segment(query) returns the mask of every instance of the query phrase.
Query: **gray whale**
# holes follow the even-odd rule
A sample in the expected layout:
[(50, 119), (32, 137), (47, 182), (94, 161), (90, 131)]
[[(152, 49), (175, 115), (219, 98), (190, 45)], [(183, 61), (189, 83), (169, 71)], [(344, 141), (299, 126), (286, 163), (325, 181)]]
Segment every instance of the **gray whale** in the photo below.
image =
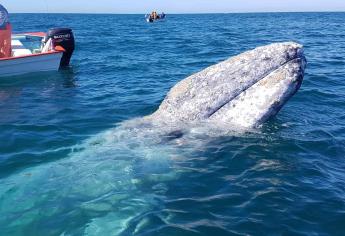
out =
[[(196, 152), (205, 148), (208, 139), (197, 135), (220, 135), (219, 129), (213, 129), (215, 124), (223, 130), (230, 130), (236, 127), (253, 127), (261, 124), (278, 111), (298, 89), (302, 82), (306, 62), (301, 45), (294, 43), (281, 43), (261, 47), (232, 58), (189, 77), (176, 85), (169, 93), (157, 111), (149, 116), (124, 122), (114, 128), (101, 133), (79, 145), (72, 147), (68, 157), (18, 171), (7, 177), (0, 179), (0, 226), (0, 235), (24, 235), (23, 229), (35, 228), (36, 235), (121, 235), (135, 235), (140, 233), (150, 219), (146, 216), (153, 211), (163, 210), (164, 206), (157, 196), (164, 198), (167, 189), (166, 182), (177, 180), (190, 169), (179, 167), (179, 163), (194, 157)], [(175, 216), (172, 213), (160, 216), (167, 223)], [(56, 221), (65, 222), (66, 227), (62, 228)]]
[(156, 112), (150, 116), (146, 118), (148, 121), (165, 123), (165, 125), (172, 125), (179, 126), (178, 123), (196, 123), (205, 121), (229, 127), (237, 126), (246, 127), (255, 127), (260, 125), (279, 112), (283, 106), (298, 90), (302, 83), (306, 66), (306, 59), (303, 52), (303, 46), (293, 42), (286, 42), (284, 43), (276, 43), (251, 50), (212, 66), (183, 80), (173, 87)]

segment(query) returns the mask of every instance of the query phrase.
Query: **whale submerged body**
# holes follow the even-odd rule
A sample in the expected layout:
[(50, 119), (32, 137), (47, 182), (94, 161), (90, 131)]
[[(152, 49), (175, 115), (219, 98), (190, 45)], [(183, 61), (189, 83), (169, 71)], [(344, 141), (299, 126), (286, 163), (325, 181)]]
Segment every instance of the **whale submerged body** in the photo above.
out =
[[(167, 187), (164, 183), (178, 178), (189, 168), (179, 168), (177, 158), (190, 158), (205, 145), (205, 140), (193, 139), (193, 135), (185, 135), (188, 131), (188, 127), (203, 126), (210, 127), (214, 124), (228, 131), (236, 127), (254, 127), (258, 126), (277, 113), (286, 102), (294, 95), (301, 85), (306, 64), (301, 45), (294, 43), (279, 43), (260, 47), (210, 67), (181, 81), (169, 93), (157, 111), (149, 116), (124, 122), (117, 127), (100, 134), (73, 149), (67, 158), (23, 170), (0, 180), (0, 202), (1, 212), (0, 219), (0, 235), (10, 235), (23, 234), (23, 229), (35, 228), (39, 235), (108, 235), (110, 231), (114, 235), (134, 235), (147, 223), (147, 212), (164, 207), (157, 196), (164, 195)], [(59, 224), (55, 224), (56, 220), (65, 222), (65, 229), (59, 228)], [(168, 222), (173, 215), (166, 215), (164, 221)], [(177, 142), (164, 142), (164, 140), (174, 140)]]

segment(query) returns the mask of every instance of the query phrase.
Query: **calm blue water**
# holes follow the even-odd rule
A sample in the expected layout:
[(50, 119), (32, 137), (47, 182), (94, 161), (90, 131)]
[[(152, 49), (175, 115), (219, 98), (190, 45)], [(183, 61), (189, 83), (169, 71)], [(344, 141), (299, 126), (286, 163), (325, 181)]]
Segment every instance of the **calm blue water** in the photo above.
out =
[[(345, 235), (345, 13), (284, 13), (279, 14), (172, 15), (163, 23), (147, 24), (142, 15), (67, 15), (14, 14), (11, 18), (15, 31), (45, 31), (50, 27), (65, 26), (73, 28), (78, 42), (70, 70), (10, 78), (0, 79), (0, 235), (184, 235)], [(279, 115), (254, 133), (215, 138), (200, 135), (182, 145), (156, 143), (149, 137), (140, 137), (117, 128), (121, 122), (149, 114), (157, 108), (167, 92), (177, 81), (212, 64), (254, 47), (270, 43), (290, 40), (305, 44), (305, 52), (309, 63), (303, 86), (299, 92), (284, 108)]]

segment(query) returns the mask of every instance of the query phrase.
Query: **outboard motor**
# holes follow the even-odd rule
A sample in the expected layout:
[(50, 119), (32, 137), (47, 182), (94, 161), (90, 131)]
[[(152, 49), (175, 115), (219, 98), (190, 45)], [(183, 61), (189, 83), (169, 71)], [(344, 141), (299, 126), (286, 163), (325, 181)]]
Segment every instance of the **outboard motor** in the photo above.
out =
[(65, 51), (60, 62), (60, 68), (69, 66), (70, 60), (74, 51), (75, 47), (75, 42), (73, 33), (71, 29), (67, 28), (53, 28), (48, 31), (47, 36), (45, 40), (45, 44), (51, 38), (53, 47), (59, 46), (64, 47)]

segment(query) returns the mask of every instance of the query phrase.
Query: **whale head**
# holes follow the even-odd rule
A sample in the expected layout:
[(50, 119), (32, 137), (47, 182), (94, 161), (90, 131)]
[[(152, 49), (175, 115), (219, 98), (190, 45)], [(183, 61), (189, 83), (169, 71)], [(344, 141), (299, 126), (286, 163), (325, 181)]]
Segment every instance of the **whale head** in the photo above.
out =
[(279, 112), (283, 106), (298, 90), (302, 83), (306, 66), (306, 60), (304, 54), (302, 45), (292, 42), (287, 42), (283, 43), (276, 43), (251, 50), (212, 66), (181, 81), (177, 85), (173, 87), (156, 112), (150, 116), (150, 119), (167, 123), (175, 124), (181, 122), (185, 124), (207, 121), (218, 124), (225, 124), (230, 128), (234, 126), (249, 127), (257, 127)]

